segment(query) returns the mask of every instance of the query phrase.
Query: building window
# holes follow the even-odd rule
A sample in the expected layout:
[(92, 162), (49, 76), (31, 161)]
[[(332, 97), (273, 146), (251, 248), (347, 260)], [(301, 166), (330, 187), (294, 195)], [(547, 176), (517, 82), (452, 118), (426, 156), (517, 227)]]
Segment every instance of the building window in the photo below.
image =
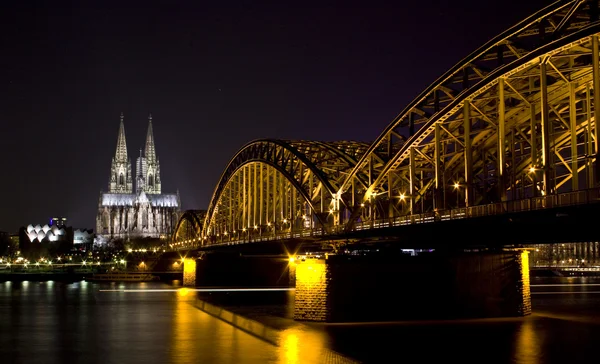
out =
[(102, 222), (101, 220), (102, 231), (105, 233), (107, 233), (109, 229), (109, 215), (107, 211), (104, 211), (102, 214)]
[(119, 177), (119, 185), (123, 185), (125, 184), (124, 175), (121, 173)]
[(148, 185), (152, 187), (153, 185), (154, 187), (154, 179), (152, 174), (149, 174), (148, 177)]

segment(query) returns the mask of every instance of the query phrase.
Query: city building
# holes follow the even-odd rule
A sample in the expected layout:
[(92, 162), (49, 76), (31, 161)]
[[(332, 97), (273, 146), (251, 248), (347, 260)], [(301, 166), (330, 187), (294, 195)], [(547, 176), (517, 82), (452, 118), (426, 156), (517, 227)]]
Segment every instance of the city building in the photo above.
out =
[(75, 249), (84, 250), (91, 249), (93, 245), (94, 237), (93, 229), (76, 229), (66, 225), (67, 218), (51, 218), (48, 224), (43, 225), (39, 224), (31, 224), (21, 227), (17, 235), (11, 237), (11, 247), (9, 255), (13, 255), (20, 251), (21, 256), (31, 259), (35, 259), (43, 257), (56, 256), (67, 253)]
[(56, 226), (59, 228), (65, 227), (67, 222), (67, 218), (63, 217), (54, 217), (50, 219), (50, 221), (49, 226), (52, 227), (52, 226)]
[[(143, 155), (141, 150), (136, 162), (135, 178), (132, 172), (131, 163), (127, 150), (124, 125), (124, 117), (121, 113), (119, 130), (115, 155), (112, 160), (108, 188), (108, 192), (101, 192), (98, 204), (98, 210), (96, 224), (97, 241), (107, 241), (120, 238), (126, 240), (132, 238), (165, 238), (171, 235), (173, 229), (177, 222), (180, 205), (179, 193), (162, 193), (161, 182), (160, 165), (155, 148), (151, 114), (149, 118), (145, 146)], [(133, 184), (135, 179), (135, 191)]]
[(8, 232), (0, 231), (0, 257), (4, 256), (8, 254), (10, 250), (11, 244), (10, 234)]
[(76, 247), (77, 246), (81, 244), (85, 244), (88, 245), (93, 243), (94, 238), (94, 234), (92, 229), (75, 229), (73, 232), (73, 243)]
[(35, 225), (29, 224), (25, 229), (26, 236), (29, 243), (39, 243), (47, 241), (48, 242), (65, 241), (68, 239), (67, 228), (64, 226), (59, 227), (58, 225), (51, 226), (48, 224), (42, 226), (39, 224)]
[(64, 242), (70, 245), (87, 244), (93, 243), (94, 235), (93, 229), (74, 229), (65, 225), (66, 218), (60, 218), (58, 221), (62, 223), (56, 223), (55, 218), (52, 218), (50, 224), (41, 225), (39, 224), (33, 225), (32, 223), (25, 227), (21, 228), (23, 238), (21, 243), (43, 243)]

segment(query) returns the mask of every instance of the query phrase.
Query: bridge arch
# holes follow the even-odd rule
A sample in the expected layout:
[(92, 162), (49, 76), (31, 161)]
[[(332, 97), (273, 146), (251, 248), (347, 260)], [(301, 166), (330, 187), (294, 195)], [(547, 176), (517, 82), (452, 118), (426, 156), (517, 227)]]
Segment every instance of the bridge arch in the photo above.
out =
[(182, 246), (189, 245), (197, 245), (201, 240), (203, 223), (206, 215), (206, 210), (185, 210), (179, 218), (172, 235), (171, 240), (171, 244), (178, 244)]
[[(501, 34), (468, 56), (437, 80), (406, 107), (379, 136), (358, 161), (342, 183), (336, 194), (355, 202), (349, 206), (353, 213), (341, 222), (350, 230), (359, 217), (370, 219), (389, 219), (402, 215), (431, 212), (497, 202), (513, 201), (594, 187), (598, 180), (597, 156), (600, 133), (595, 121), (600, 115), (600, 91), (598, 37), (600, 30), (597, 1), (560, 1), (547, 6)], [(352, 188), (361, 185), (360, 181), (371, 181), (365, 188)]]
[(286, 232), (291, 233), (296, 230), (315, 229), (327, 232), (330, 226), (337, 225), (339, 217), (332, 213), (340, 204), (345, 205), (350, 203), (336, 193), (348, 172), (367, 149), (369, 144), (348, 141), (331, 143), (323, 142), (262, 139), (250, 142), (241, 148), (229, 162), (218, 183), (210, 202), (203, 228), (205, 244), (235, 240), (245, 238), (259, 238), (266, 235)]

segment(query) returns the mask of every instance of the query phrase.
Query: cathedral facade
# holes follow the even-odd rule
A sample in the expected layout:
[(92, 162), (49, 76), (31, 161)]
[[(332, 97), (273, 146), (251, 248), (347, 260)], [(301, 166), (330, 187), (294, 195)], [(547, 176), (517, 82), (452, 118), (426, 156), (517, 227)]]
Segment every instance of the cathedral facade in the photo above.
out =
[(100, 193), (96, 223), (96, 230), (97, 236), (106, 241), (120, 238), (125, 239), (142, 237), (161, 238), (169, 237), (177, 223), (180, 209), (180, 199), (178, 193), (162, 193), (161, 185), (160, 164), (156, 152), (152, 124), (152, 116), (150, 115), (144, 150), (136, 160), (135, 169), (135, 176), (132, 172), (132, 166), (127, 150), (124, 126), (124, 117), (122, 113), (120, 124), (115, 155), (112, 159), (108, 191)]

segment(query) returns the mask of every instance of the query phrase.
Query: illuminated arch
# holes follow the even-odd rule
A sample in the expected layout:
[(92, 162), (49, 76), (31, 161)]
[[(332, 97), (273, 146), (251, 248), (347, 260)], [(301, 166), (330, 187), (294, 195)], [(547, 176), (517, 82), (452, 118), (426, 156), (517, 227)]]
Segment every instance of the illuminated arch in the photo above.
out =
[(187, 210), (179, 217), (171, 238), (172, 242), (181, 242), (188, 241), (193, 239), (195, 243), (199, 241), (201, 234), (206, 212), (205, 210)]
[(222, 238), (235, 232), (239, 233), (248, 229), (260, 230), (260, 233), (269, 229), (283, 229), (283, 224), (288, 224), (289, 230), (302, 227), (319, 227), (326, 230), (340, 217), (335, 215), (340, 206), (348, 203), (342, 195), (336, 195), (336, 192), (356, 162), (368, 148), (368, 144), (348, 141), (331, 143), (307, 141), (293, 141), (264, 139), (251, 142), (242, 147), (231, 160), (221, 176), (209, 205), (203, 231), (214, 242), (217, 235)]
[[(349, 230), (358, 217), (365, 214), (363, 206), (369, 206), (369, 219), (374, 219), (494, 202), (515, 200), (567, 191), (572, 191), (595, 186), (594, 168), (600, 137), (595, 121), (600, 115), (600, 97), (600, 85), (598, 67), (598, 34), (600, 27), (597, 1), (558, 1), (537, 12), (493, 39), (464, 59), (432, 84), (403, 110), (380, 135), (349, 173), (337, 192), (346, 196), (350, 194), (355, 202), (350, 207), (353, 213), (343, 222)], [(360, 181), (372, 181), (366, 189), (352, 189)]]

